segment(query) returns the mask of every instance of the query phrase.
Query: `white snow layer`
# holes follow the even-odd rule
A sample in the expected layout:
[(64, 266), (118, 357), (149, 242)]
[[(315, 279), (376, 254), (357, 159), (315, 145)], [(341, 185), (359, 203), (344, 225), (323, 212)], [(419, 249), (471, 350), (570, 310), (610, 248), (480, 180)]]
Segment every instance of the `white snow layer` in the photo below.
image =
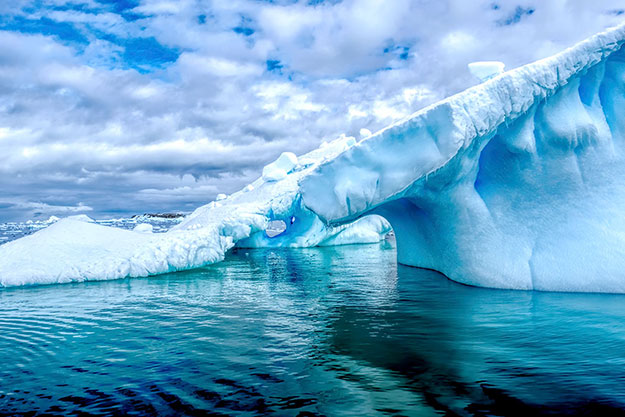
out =
[[(486, 82), (426, 108), (356, 144), (356, 139), (344, 136), (298, 158), (287, 152), (263, 170), (263, 176), (241, 191), (199, 208), (167, 233), (141, 233), (102, 226), (77, 219), (63, 219), (34, 234), (0, 246), (0, 284), (4, 286), (144, 276), (200, 266), (219, 261), (230, 247), (297, 247), (378, 240), (391, 229), (385, 219), (368, 215), (381, 215), (390, 222), (396, 235), (400, 263), (438, 270), (456, 281), (486, 287), (567, 291), (625, 292), (625, 184), (625, 118), (621, 113), (625, 107), (625, 26), (620, 26), (593, 37), (557, 55), (499, 75)], [(264, 230), (275, 220), (285, 223), (270, 236)]]
[(357, 146), (320, 165), (313, 173), (300, 181), (300, 191), (305, 205), (330, 224), (342, 224), (366, 214), (380, 214), (390, 221), (396, 236), (399, 263), (434, 269), (459, 282), (486, 287), (558, 291), (625, 292), (625, 76), (625, 26), (621, 25), (590, 38), (554, 56), (499, 75), (484, 83), (428, 107), (363, 141)]
[(176, 233), (146, 234), (67, 218), (59, 221), (33, 234), (0, 246), (0, 282), (4, 286), (51, 283), (60, 283), (89, 280), (102, 280), (133, 276), (144, 276), (194, 267), (221, 260), (225, 251), (232, 246), (232, 238), (219, 235), (212, 227), (190, 232)]

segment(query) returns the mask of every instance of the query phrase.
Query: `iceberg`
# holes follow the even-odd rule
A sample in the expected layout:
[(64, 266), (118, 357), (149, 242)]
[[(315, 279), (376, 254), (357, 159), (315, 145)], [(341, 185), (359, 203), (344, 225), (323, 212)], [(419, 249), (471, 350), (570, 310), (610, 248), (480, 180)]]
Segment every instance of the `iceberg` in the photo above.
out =
[[(319, 164), (332, 158), (356, 144), (354, 137), (343, 136), (319, 148), (299, 157), (289, 152), (284, 152), (273, 162), (265, 167), (260, 178), (224, 200), (212, 202), (195, 210), (180, 223), (172, 228), (172, 232), (198, 229), (210, 224), (218, 223), (218, 228), (224, 236), (232, 237), (236, 246), (243, 248), (278, 247), (306, 247), (339, 244), (371, 243), (380, 241), (391, 231), (390, 224), (384, 219), (376, 215), (368, 216), (342, 225), (329, 225), (322, 222), (318, 216), (303, 205), (299, 189), (300, 180), (310, 174)], [(267, 172), (280, 172), (279, 176), (267, 176)], [(270, 223), (280, 223), (281, 227), (274, 226), (269, 230)]]
[[(55, 221), (47, 227), (32, 234), (0, 246), (0, 286), (12, 286), (61, 283), (149, 276), (199, 267), (223, 260), (226, 252), (233, 247), (300, 247), (378, 242), (392, 229), (388, 222), (378, 216), (367, 216), (350, 224), (331, 226), (325, 224), (302, 204), (298, 182), (323, 161), (333, 157), (355, 144), (354, 138), (343, 136), (299, 158), (287, 151), (270, 165), (272, 170), (280, 170), (284, 176), (279, 179), (262, 177), (232, 195), (219, 194), (215, 201), (199, 208), (165, 233), (154, 233), (151, 225), (142, 223), (129, 230), (101, 225), (85, 215), (73, 216)], [(271, 233), (270, 223), (281, 222), (285, 228), (276, 234)]]
[(322, 164), (300, 182), (303, 204), (328, 224), (344, 224), (365, 215), (379, 214), (390, 222), (396, 235), (399, 263), (436, 270), (461, 283), (494, 288), (558, 291), (601, 292), (625, 292), (625, 92), (625, 26), (621, 25), (594, 36), (556, 55), (496, 76), (483, 83), (428, 107), (387, 128)]
[(0, 282), (2, 286), (8, 286), (76, 282), (90, 280), (100, 280), (153, 275), (169, 271), (197, 267), (223, 259), (223, 255), (232, 245), (232, 239), (218, 234), (212, 227), (186, 232), (152, 234), (99, 225), (82, 219), (65, 218), (33, 234), (0, 246)]
[(197, 267), (220, 261), (231, 247), (304, 247), (380, 241), (392, 228), (396, 236), (398, 263), (437, 270), (457, 282), (484, 287), (552, 291), (625, 292), (625, 186), (625, 117), (620, 114), (625, 108), (625, 25), (603, 32), (552, 57), (501, 74), (494, 63), (473, 66), (488, 81), (432, 105), (376, 133), (361, 131), (362, 140), (344, 136), (300, 157), (286, 152), (264, 169), (261, 177), (241, 190), (199, 208), (166, 233), (150, 233), (144, 226), (132, 231), (106, 227), (81, 218), (64, 218), (29, 236), (0, 245), (0, 285), (7, 286), (146, 276)]

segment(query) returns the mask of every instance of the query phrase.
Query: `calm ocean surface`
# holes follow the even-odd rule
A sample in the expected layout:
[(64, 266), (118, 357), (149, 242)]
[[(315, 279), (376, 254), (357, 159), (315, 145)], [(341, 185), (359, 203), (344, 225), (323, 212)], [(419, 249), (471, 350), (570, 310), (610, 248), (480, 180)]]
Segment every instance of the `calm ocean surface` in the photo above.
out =
[(434, 272), (396, 265), (393, 243), (291, 250), (240, 250), (230, 254), (224, 262), (198, 270), (149, 278), (23, 288), (0, 289), (0, 415), (278, 415), (282, 416), (469, 415), (621, 415), (625, 405), (625, 296), (609, 295), (538, 293), (481, 289), (459, 285)]

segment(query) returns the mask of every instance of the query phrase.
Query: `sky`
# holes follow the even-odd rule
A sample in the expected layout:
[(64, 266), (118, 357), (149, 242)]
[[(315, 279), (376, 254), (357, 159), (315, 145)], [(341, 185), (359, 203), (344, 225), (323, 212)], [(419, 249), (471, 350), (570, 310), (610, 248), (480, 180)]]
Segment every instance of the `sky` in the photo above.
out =
[(0, 2), (0, 222), (39, 219), (83, 213), (96, 218), (117, 217), (143, 213), (189, 211), (214, 199), (218, 193), (233, 193), (259, 176), (263, 167), (285, 150), (301, 154), (343, 134), (357, 136), (363, 127), (374, 132), (436, 101), (476, 84), (466, 65), (472, 61), (499, 60), (510, 69), (550, 55), (625, 19), (623, 0), (471, 0), (311, 0), (307, 1), (267, 0), (14, 0)]

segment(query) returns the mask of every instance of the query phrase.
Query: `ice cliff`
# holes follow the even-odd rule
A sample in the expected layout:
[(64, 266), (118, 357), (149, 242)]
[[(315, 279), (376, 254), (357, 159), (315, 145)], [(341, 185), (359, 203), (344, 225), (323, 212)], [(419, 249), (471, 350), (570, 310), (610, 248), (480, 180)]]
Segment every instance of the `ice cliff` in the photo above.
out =
[(437, 103), (374, 135), (353, 148), (322, 164), (300, 184), (304, 204), (331, 225), (349, 222), (365, 214), (380, 214), (390, 221), (397, 237), (398, 261), (408, 265), (434, 269), (461, 283), (498, 288), (596, 292), (625, 292), (625, 53), (623, 49), (625, 26), (620, 26), (595, 36), (554, 56), (499, 75), (475, 87)]
[(293, 247), (377, 241), (389, 231), (388, 219), (396, 235), (399, 263), (434, 269), (459, 282), (486, 287), (564, 291), (625, 292), (625, 177), (625, 54), (625, 25), (595, 36), (555, 56), (497, 75), (491, 62), (472, 67), (478, 73), (493, 79), (435, 104), (359, 142), (345, 136), (299, 158), (287, 152), (263, 170), (263, 177), (231, 196), (219, 195), (216, 201), (196, 210), (168, 233), (155, 234), (145, 230), (130, 231), (101, 226), (84, 219), (64, 219), (32, 235), (0, 246), (0, 284), (4, 286), (143, 276), (196, 267), (221, 260), (230, 247)]

